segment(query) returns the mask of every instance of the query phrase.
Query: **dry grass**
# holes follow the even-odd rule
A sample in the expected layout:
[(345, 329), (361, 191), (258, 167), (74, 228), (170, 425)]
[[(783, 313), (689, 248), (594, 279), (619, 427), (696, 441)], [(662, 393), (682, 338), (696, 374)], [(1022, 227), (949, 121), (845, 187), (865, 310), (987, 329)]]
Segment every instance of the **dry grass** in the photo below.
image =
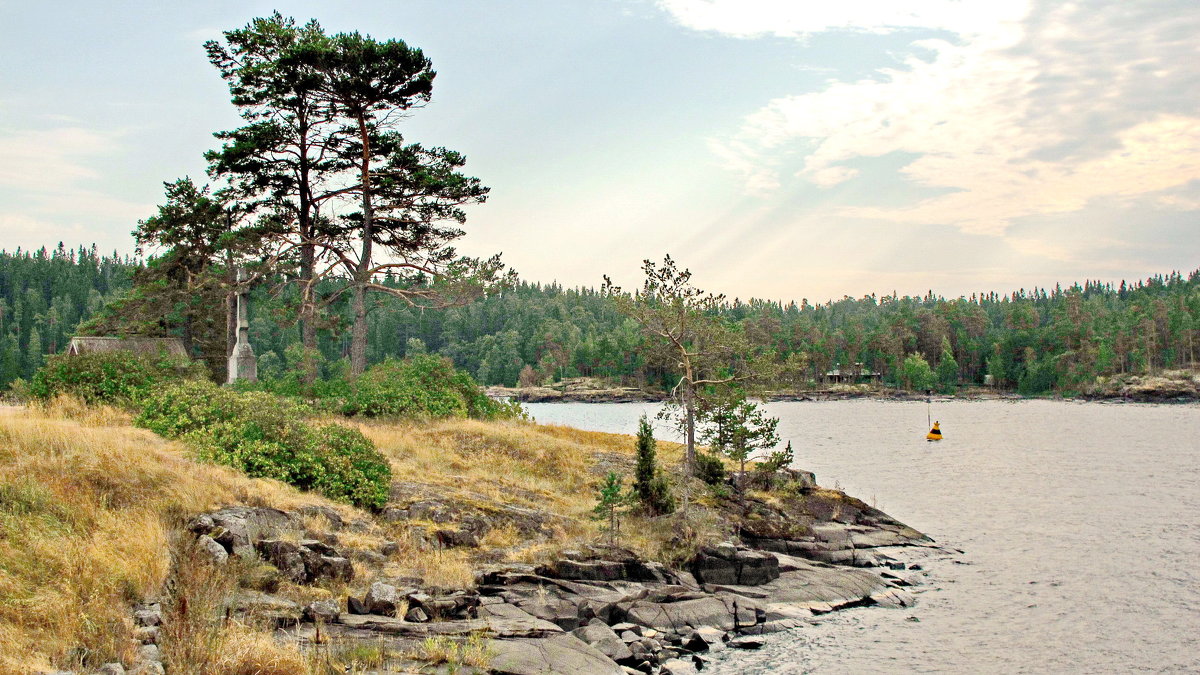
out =
[[(340, 531), (341, 547), (375, 549), (387, 539), (395, 539), (401, 549), (378, 571), (357, 562), (355, 588), (294, 588), (262, 565), (232, 565), (219, 572), (171, 565), (172, 536), (191, 515), (233, 504), (293, 509), (313, 503), (333, 507), (348, 521), (369, 517), (365, 513), (273, 481), (250, 479), (232, 469), (193, 461), (185, 447), (131, 426), (128, 414), (114, 408), (91, 408), (65, 398), (35, 409), (5, 409), (0, 416), (0, 673), (83, 668), (132, 657), (130, 605), (160, 594), (169, 575), (176, 591), (163, 605), (179, 612), (172, 599), (187, 596), (187, 618), (176, 617), (177, 633), (163, 648), (172, 672), (206, 674), (326, 672), (329, 654), (320, 665), (251, 624), (215, 623), (214, 597), (239, 586), (270, 590), (304, 601), (364, 588), (375, 578), (417, 576), (433, 587), (469, 588), (479, 556), (500, 551), (510, 559), (536, 562), (601, 537), (591, 513), (602, 466), (630, 473), (634, 454), (633, 437), (519, 422), (446, 421), (358, 425), (390, 460), (396, 480), (427, 484), (450, 499), (461, 499), (485, 510), (490, 502), (536, 508), (565, 518), (561, 533), (548, 541), (525, 541), (513, 527), (502, 527), (485, 535), (482, 549), (430, 550), (408, 535), (412, 524), (385, 526), (368, 532)], [(712, 529), (705, 520), (627, 519), (622, 542), (652, 557), (669, 560)], [(679, 463), (680, 445), (659, 443), (659, 461), (669, 468)], [(447, 663), (481, 664), (484, 657), (459, 645)], [(310, 516), (304, 524), (314, 532), (331, 529), (323, 516)], [(376, 659), (365, 653), (345, 657), (365, 663)]]
[(445, 664), (451, 672), (456, 672), (464, 666), (481, 669), (488, 669), (495, 656), (495, 652), (488, 639), (480, 634), (473, 634), (464, 640), (460, 640), (447, 637), (430, 637), (422, 641), (414, 651), (409, 654), (411, 658), (433, 664)]
[[(182, 448), (148, 432), (127, 426), (127, 417), (104, 411), (75, 410), (61, 401), (45, 409), (8, 412), (0, 417), (0, 672), (26, 673), (36, 669), (79, 668), (131, 657), (129, 605), (158, 594), (170, 570), (169, 532), (193, 514), (236, 502), (292, 509), (306, 503), (328, 503), (274, 481), (250, 479), (227, 468), (193, 462)], [(68, 414), (82, 414), (83, 422), (67, 418)]]

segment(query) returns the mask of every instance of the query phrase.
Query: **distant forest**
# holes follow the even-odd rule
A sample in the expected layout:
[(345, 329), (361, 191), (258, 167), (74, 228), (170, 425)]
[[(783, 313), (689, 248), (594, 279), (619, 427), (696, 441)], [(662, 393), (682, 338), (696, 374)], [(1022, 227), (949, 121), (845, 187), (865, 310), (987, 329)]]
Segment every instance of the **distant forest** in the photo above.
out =
[[(880, 379), (887, 384), (917, 389), (932, 386), (949, 392), (958, 386), (983, 384), (987, 375), (997, 387), (1029, 394), (1085, 391), (1098, 377), (1190, 367), (1200, 362), (1200, 272), (1176, 273), (1113, 286), (1101, 282), (958, 298), (877, 296), (844, 299), (816, 305), (753, 300), (725, 302), (719, 314), (745, 332), (751, 342), (801, 366), (775, 388), (819, 388), (832, 370), (848, 381)], [(457, 308), (417, 310), (386, 294), (376, 298), (369, 315), (368, 360), (373, 363), (419, 350), (444, 354), (485, 384), (515, 385), (553, 382), (567, 377), (592, 376), (643, 386), (664, 386), (664, 371), (643, 359), (639, 329), (598, 290), (519, 282), (516, 287)], [(94, 249), (60, 247), (53, 250), (0, 252), (0, 387), (33, 374), (46, 355), (63, 350), (78, 327), (112, 300), (130, 292), (133, 278), (144, 262), (128, 257), (98, 255)], [(263, 284), (252, 295), (251, 337), (263, 377), (278, 377), (300, 368), (293, 286)], [(318, 342), (325, 376), (345, 374), (349, 343), (350, 307), (330, 306)]]

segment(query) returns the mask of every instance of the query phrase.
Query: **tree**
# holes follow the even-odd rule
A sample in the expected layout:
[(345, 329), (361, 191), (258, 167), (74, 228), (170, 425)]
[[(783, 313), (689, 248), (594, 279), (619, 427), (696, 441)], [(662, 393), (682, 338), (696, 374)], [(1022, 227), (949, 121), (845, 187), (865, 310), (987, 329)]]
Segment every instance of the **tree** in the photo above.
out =
[(609, 546), (615, 544), (619, 526), (618, 514), (620, 509), (628, 502), (628, 496), (623, 492), (622, 478), (619, 474), (610, 471), (598, 489), (598, 502), (593, 511), (597, 518), (607, 521), (608, 525), (607, 530)]
[(675, 506), (666, 477), (657, 465), (656, 450), (657, 445), (650, 422), (644, 414), (640, 419), (636, 442), (636, 453), (637, 459), (633, 491), (644, 510), (653, 516), (672, 512)]
[(931, 388), (935, 378), (934, 373), (927, 361), (919, 354), (913, 353), (908, 355), (903, 362), (899, 376), (901, 383), (906, 389), (916, 391), (923, 391)]
[[(317, 92), (321, 75), (306, 60), (297, 57), (297, 50), (329, 39), (315, 20), (301, 26), (277, 12), (266, 18), (255, 18), (245, 28), (224, 32), (226, 45), (214, 40), (204, 43), (210, 61), (228, 84), (233, 102), (248, 125), (215, 135), (225, 143), (220, 150), (207, 152), (210, 176), (228, 178), (237, 195), (275, 213), (285, 225), (281, 245), (276, 253), (281, 259), (296, 251), (300, 297), (299, 315), (302, 345), (309, 350), (317, 349), (317, 300), (315, 295), (319, 247), (329, 220), (320, 216), (322, 206), (342, 192), (336, 177), (350, 165), (337, 151), (348, 134), (327, 102)], [(304, 373), (309, 385), (316, 376), (315, 368)]]
[(739, 396), (709, 410), (703, 419), (705, 423), (702, 433), (703, 440), (713, 449), (722, 452), (734, 461), (739, 463), (738, 490), (744, 499), (744, 483), (746, 463), (755, 450), (774, 448), (780, 441), (777, 432), (778, 418), (768, 416), (759, 405)]
[[(349, 278), (353, 321), (350, 353), (352, 374), (358, 375), (366, 366), (368, 291), (386, 292), (417, 306), (442, 306), (463, 303), (489, 288), (509, 282), (498, 256), (483, 260), (459, 256), (449, 244), (465, 233), (444, 223), (462, 224), (466, 218), (463, 206), (485, 201), (488, 189), (458, 170), (466, 163), (463, 155), (441, 148), (427, 149), (417, 144), (406, 145), (395, 128), (402, 117), (430, 100), (435, 73), (424, 53), (399, 40), (378, 41), (358, 33), (348, 33), (306, 43), (296, 50), (293, 57), (320, 75), (316, 80), (318, 95), (343, 122), (349, 134), (340, 156), (348, 162), (354, 161), (353, 180), (341, 190), (341, 196), (356, 199), (358, 211), (345, 215), (337, 237), (325, 245)], [(381, 274), (400, 274), (406, 283), (385, 286), (376, 280)]]
[(219, 193), (213, 194), (207, 186), (199, 187), (188, 177), (164, 184), (166, 198), (156, 214), (139, 222), (134, 234), (139, 254), (156, 253), (147, 266), (135, 272), (133, 292), (108, 306), (79, 330), (84, 334), (123, 334), (182, 337), (191, 355), (203, 358), (214, 372), (221, 372), (234, 340), (231, 298), (235, 292), (234, 263), (242, 258), (257, 239), (254, 228), (243, 225), (241, 209)]
[(959, 366), (954, 357), (949, 340), (943, 337), (940, 358), (935, 373), (935, 379), (941, 393), (953, 393), (958, 386)]
[(686, 269), (680, 271), (668, 254), (660, 267), (648, 259), (642, 263), (646, 277), (642, 289), (635, 295), (627, 295), (606, 276), (602, 293), (613, 300), (622, 312), (637, 321), (645, 335), (650, 338), (651, 360), (672, 371), (677, 378), (673, 388), (671, 405), (664, 409), (665, 415), (676, 420), (686, 437), (685, 476), (693, 476), (696, 460), (696, 420), (698, 400), (737, 382), (749, 382), (764, 375), (767, 368), (765, 362), (754, 357), (743, 335), (716, 316), (725, 297), (705, 292), (691, 285), (691, 273)]

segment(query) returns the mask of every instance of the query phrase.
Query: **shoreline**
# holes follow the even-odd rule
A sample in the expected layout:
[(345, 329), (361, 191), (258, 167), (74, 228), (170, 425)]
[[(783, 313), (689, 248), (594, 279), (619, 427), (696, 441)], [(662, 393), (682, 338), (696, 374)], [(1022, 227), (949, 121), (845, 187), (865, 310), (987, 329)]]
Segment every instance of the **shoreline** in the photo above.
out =
[[(1200, 393), (1180, 393), (1173, 391), (1120, 392), (1081, 394), (1073, 396), (1032, 396), (1009, 392), (971, 390), (954, 394), (935, 394), (930, 397), (920, 393), (896, 389), (851, 390), (829, 389), (792, 392), (769, 392), (761, 397), (764, 402), (820, 402), (864, 399), (897, 402), (919, 402), (931, 398), (938, 401), (1035, 401), (1042, 400), (1072, 402), (1165, 404), (1200, 404)], [(523, 403), (589, 403), (600, 404), (623, 403), (660, 403), (669, 399), (666, 393), (630, 388), (594, 389), (558, 389), (547, 387), (511, 387), (491, 386), (486, 389), (487, 396), (513, 400)]]

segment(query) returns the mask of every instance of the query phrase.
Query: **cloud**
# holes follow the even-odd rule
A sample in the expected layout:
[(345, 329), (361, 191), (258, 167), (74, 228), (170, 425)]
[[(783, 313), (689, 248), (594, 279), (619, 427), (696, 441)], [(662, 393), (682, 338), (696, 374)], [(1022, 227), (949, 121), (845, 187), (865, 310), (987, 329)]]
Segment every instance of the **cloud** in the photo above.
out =
[(88, 165), (88, 159), (116, 154), (119, 148), (113, 136), (78, 127), (62, 127), (48, 130), (0, 131), (0, 187), (40, 191), (57, 190), (81, 180), (98, 177), (101, 173)]
[[(841, 212), (843, 216), (877, 218), (897, 223), (951, 225), (970, 233), (1000, 235), (1019, 217), (1076, 211), (1099, 198), (1135, 199), (1145, 196), (1177, 209), (1196, 204), (1196, 189), (1179, 189), (1200, 178), (1200, 122), (1194, 103), (1200, 93), (1200, 77), (1193, 64), (1200, 60), (1200, 14), (1193, 5), (1122, 3), (980, 3), (948, 2), (890, 3), (850, 2), (820, 10), (799, 3), (708, 0), (661, 0), (660, 5), (685, 27), (742, 37), (768, 34), (797, 37), (828, 31), (893, 32), (902, 29), (926, 29), (897, 64), (858, 81), (831, 81), (816, 91), (778, 98), (745, 118), (738, 132), (709, 144), (728, 167), (742, 176), (747, 193), (762, 196), (794, 188), (799, 181), (827, 188), (854, 180), (908, 184), (914, 195), (936, 194), (886, 209), (850, 203)], [(856, 162), (891, 155), (913, 157), (897, 171), (863, 169)], [(947, 31), (955, 35), (942, 40), (935, 31)]]
[(657, 4), (682, 25), (695, 30), (716, 32), (739, 37), (770, 35), (785, 37), (797, 37), (834, 30), (877, 33), (916, 28), (935, 28), (961, 33), (980, 31), (994, 22), (998, 13), (1008, 14), (1022, 11), (1024, 2), (992, 3), (970, 3), (959, 0), (909, 0), (905, 2), (890, 0), (855, 0), (836, 3), (805, 3), (792, 0), (661, 0)]
[[(138, 220), (153, 213), (153, 206), (120, 198), (106, 190), (104, 168), (124, 152), (117, 133), (103, 133), (76, 126), (65, 126), (51, 129), (29, 130), (0, 129), (0, 193), (5, 196), (6, 207), (0, 222), (0, 246), (41, 245), (50, 232), (60, 240), (101, 241), (106, 245), (114, 245), (128, 239), (128, 232)], [(119, 236), (109, 229), (119, 225), (121, 229)]]

